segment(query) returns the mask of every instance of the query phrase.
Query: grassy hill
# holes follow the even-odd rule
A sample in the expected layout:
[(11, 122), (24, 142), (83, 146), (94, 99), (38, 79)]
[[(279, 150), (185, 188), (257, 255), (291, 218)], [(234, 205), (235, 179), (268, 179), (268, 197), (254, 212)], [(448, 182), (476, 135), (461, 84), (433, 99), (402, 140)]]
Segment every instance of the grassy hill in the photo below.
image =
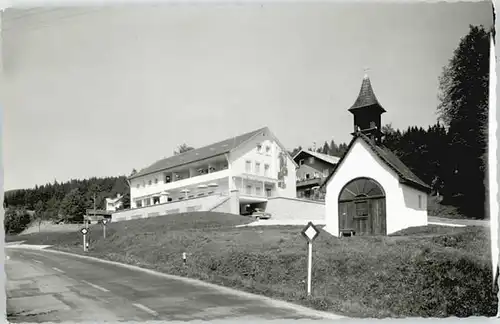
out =
[[(457, 228), (434, 226), (410, 229), (385, 237), (358, 237), (338, 239), (323, 231), (314, 243), (313, 268), (313, 297), (305, 297), (307, 258), (307, 246), (300, 232), (303, 226), (271, 226), (237, 228), (233, 226), (250, 222), (249, 218), (217, 213), (197, 212), (110, 224), (106, 241), (102, 237), (102, 230), (99, 225), (91, 227), (91, 243), (89, 255), (153, 269), (167, 273), (191, 277), (305, 305), (311, 307), (344, 315), (360, 317), (411, 316), (425, 317), (468, 316), (495, 316), (497, 299), (491, 288), (491, 277), (488, 229), (480, 227)], [(80, 234), (74, 233), (35, 233), (21, 236), (27, 243), (54, 244), (57, 249), (83, 254)], [(188, 253), (187, 267), (182, 263), (181, 252)], [(6, 241), (19, 239), (9, 236)]]

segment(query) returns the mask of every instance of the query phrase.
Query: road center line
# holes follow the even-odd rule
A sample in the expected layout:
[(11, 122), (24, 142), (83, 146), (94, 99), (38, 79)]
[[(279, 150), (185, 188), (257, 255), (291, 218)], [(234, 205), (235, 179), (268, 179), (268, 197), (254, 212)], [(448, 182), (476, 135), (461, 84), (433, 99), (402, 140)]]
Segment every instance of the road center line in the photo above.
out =
[(84, 280), (81, 281), (91, 286), (104, 292), (108, 292), (110, 291), (102, 287), (89, 282)]
[(61, 272), (59, 273), (64, 273), (64, 271), (55, 267), (51, 268), (54, 269), (56, 271)]
[(141, 304), (135, 303), (133, 305), (142, 310), (149, 313), (150, 314), (154, 316), (158, 316), (158, 313), (156, 311), (152, 310), (149, 308)]

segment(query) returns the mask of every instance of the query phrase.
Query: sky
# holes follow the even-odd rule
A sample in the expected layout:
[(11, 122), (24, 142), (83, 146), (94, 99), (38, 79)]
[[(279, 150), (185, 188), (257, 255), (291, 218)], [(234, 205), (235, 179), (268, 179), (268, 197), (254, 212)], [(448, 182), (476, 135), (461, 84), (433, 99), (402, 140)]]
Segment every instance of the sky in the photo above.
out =
[(470, 24), (492, 26), (491, 3), (346, 3), (233, 4), (219, 5), (212, 4), (142, 5), (114, 7), (50, 8), (23, 10), (7, 9), (2, 16), (2, 65), (4, 74), (1, 83), (4, 190), (28, 188), (54, 181), (110, 176), (129, 175), (133, 168), (138, 170), (172, 153), (182, 143), (198, 147), (267, 126), (290, 151), (297, 146), (310, 147), (315, 141), (319, 147), (326, 141), (349, 142), (353, 126), (352, 115), (347, 111), (357, 97), (366, 67), (377, 98), (387, 112), (382, 117), (382, 124), (390, 123), (396, 128), (405, 129), (409, 126), (428, 126), (436, 122), (438, 78)]

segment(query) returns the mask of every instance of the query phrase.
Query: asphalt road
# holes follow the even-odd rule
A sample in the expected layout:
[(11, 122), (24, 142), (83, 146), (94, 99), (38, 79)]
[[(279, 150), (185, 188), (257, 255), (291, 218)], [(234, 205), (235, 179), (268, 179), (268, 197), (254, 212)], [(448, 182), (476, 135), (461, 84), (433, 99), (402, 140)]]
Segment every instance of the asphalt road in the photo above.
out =
[(5, 266), (7, 277), (7, 312), (9, 322), (35, 322), (90, 321), (94, 322), (127, 320), (132, 321), (161, 320), (172, 321), (230, 319), (318, 319), (317, 314), (294, 306), (286, 307), (272, 303), (264, 298), (252, 298), (236, 293), (229, 293), (216, 288), (199, 285), (184, 281), (160, 277), (146, 272), (91, 260), (39, 250), (32, 250), (17, 248), (7, 248)]

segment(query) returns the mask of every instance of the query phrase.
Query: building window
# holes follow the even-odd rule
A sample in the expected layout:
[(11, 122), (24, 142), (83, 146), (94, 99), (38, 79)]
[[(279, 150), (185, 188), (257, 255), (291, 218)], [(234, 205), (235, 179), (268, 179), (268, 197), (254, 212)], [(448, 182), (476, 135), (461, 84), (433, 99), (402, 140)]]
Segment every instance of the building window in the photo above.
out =
[(257, 187), (255, 188), (256, 194), (257, 196), (261, 196), (262, 194), (261, 189), (263, 188), (259, 187)]
[(160, 202), (160, 197), (156, 196), (154, 197), (153, 198), (153, 204), (159, 204)]
[(249, 196), (252, 192), (252, 186), (248, 185), (246, 187), (246, 194), (249, 194)]
[(326, 177), (327, 177), (329, 173), (329, 169), (324, 169), (323, 172), (323, 176)]
[(269, 176), (269, 170), (270, 166), (267, 164), (265, 164), (264, 167), (264, 176)]
[(314, 178), (319, 178), (319, 172), (315, 172), (314, 174)]
[(149, 180), (148, 183), (149, 187), (152, 183), (152, 180)]
[(142, 200), (136, 200), (136, 206), (137, 208), (141, 208), (142, 206)]
[(144, 198), (144, 205), (146, 206), (150, 206), (151, 204), (151, 199), (150, 198), (146, 198), (145, 200)]
[(170, 183), (171, 181), (171, 177), (169, 175), (165, 175), (165, 183)]
[(421, 209), (422, 207), (422, 196), (420, 195), (418, 195), (418, 208)]
[(256, 174), (260, 174), (260, 164), (261, 163), (257, 162), (255, 164), (255, 172)]
[(257, 144), (257, 152), (260, 153), (261, 153), (262, 149), (262, 145), (261, 144)]
[(265, 188), (266, 194), (267, 197), (271, 197), (272, 195), (272, 189), (270, 188)]
[(136, 187), (138, 190), (140, 188), (140, 184), (137, 184)]
[(314, 162), (314, 157), (309, 157), (308, 161), (309, 159), (309, 164), (313, 164)]
[(247, 173), (250, 173), (251, 171), (251, 161), (246, 161), (245, 169)]
[(299, 164), (300, 166), (304, 164), (304, 160), (302, 158), (300, 161), (299, 159)]
[(306, 173), (305, 177), (306, 179), (310, 179), (310, 174), (308, 173)]
[(158, 183), (158, 179), (156, 178), (155, 177), (154, 183), (157, 184)]
[(270, 146), (266, 146), (266, 154), (269, 155), (270, 155), (271, 147)]
[(144, 181), (143, 180), (142, 186), (145, 187), (146, 186), (146, 182)]

